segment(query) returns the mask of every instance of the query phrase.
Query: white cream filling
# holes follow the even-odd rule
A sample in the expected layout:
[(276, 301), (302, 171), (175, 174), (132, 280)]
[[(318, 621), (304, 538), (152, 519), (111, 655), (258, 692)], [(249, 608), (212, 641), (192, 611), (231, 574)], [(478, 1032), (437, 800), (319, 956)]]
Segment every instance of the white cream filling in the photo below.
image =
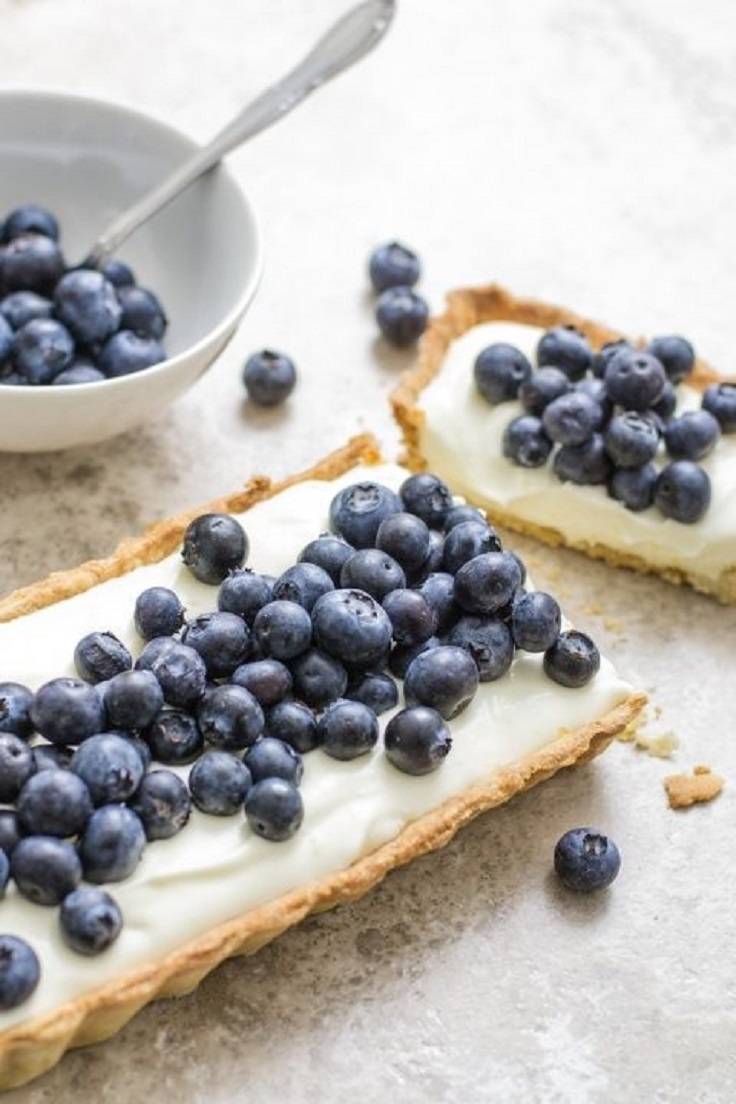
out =
[[(736, 435), (723, 435), (712, 453), (701, 462), (711, 479), (712, 497), (709, 509), (698, 524), (688, 525), (664, 518), (655, 507), (634, 513), (607, 495), (605, 487), (562, 483), (553, 472), (551, 463), (536, 469), (521, 468), (502, 456), (502, 436), (509, 421), (523, 411), (516, 401), (491, 406), (476, 391), (472, 369), (478, 353), (490, 343), (505, 342), (520, 348), (535, 366), (535, 350), (543, 329), (515, 323), (491, 322), (475, 326), (451, 344), (441, 370), (421, 394), (420, 405), (426, 417), (419, 445), (430, 469), (441, 475), (457, 492), (488, 508), (499, 507), (521, 521), (554, 528), (572, 542), (597, 542), (615, 550), (635, 554), (655, 566), (693, 570), (704, 579), (717, 580), (724, 570), (736, 564)], [(699, 407), (700, 395), (681, 384), (680, 410)]]
[[(58, 910), (29, 904), (11, 886), (0, 908), (0, 929), (29, 939), (41, 959), (41, 982), (33, 997), (15, 1011), (0, 1014), (0, 1028), (22, 1023), (176, 948), (211, 928), (306, 883), (342, 869), (395, 836), (403, 827), (500, 767), (542, 747), (564, 728), (574, 729), (619, 704), (632, 690), (604, 658), (599, 674), (582, 692), (561, 688), (543, 675), (540, 656), (519, 655), (507, 677), (481, 687), (471, 706), (452, 723), (453, 748), (440, 770), (421, 779), (401, 774), (388, 763), (379, 747), (354, 762), (337, 762), (318, 750), (305, 755), (304, 795), (305, 821), (297, 835), (286, 843), (269, 843), (253, 835), (242, 814), (220, 819), (195, 812), (179, 836), (148, 845), (138, 870), (127, 881), (107, 887), (120, 903), (126, 923), (116, 944), (98, 958), (88, 959), (68, 951), (58, 934)], [(142, 645), (132, 623), (133, 602), (140, 591), (153, 584), (169, 585), (181, 596), (190, 616), (215, 608), (217, 591), (194, 580), (176, 553), (156, 565), (143, 567), (18, 620), (0, 625), (0, 678), (37, 686), (53, 677), (73, 672), (72, 647), (84, 633), (97, 629), (114, 631), (136, 654)], [(367, 478), (398, 486), (408, 473), (394, 466), (353, 470), (337, 482), (300, 484), (240, 516), (252, 543), (248, 564), (258, 571), (278, 573), (291, 564), (307, 541), (327, 529), (328, 504), (339, 486)]]

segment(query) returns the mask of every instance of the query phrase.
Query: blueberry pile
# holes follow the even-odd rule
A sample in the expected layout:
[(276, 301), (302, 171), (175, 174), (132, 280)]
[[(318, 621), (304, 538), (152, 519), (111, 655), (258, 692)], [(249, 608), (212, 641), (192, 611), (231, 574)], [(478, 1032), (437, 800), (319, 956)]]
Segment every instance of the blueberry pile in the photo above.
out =
[(369, 261), (369, 276), (372, 287), (377, 296), (375, 313), (380, 332), (389, 343), (398, 347), (405, 347), (414, 344), (426, 329), (429, 313), (427, 302), (413, 289), (421, 274), (420, 261), (414, 252), (398, 242), (391, 242), (377, 248), (372, 254)]
[(154, 293), (136, 284), (132, 270), (120, 260), (108, 260), (100, 270), (68, 267), (59, 244), (60, 227), (53, 213), (29, 203), (10, 212), (0, 223), (0, 384), (17, 386), (62, 385), (94, 382), (139, 371), (166, 359), (162, 339), (168, 322), (161, 305)]
[(624, 340), (608, 343), (595, 354), (584, 334), (571, 326), (558, 326), (544, 333), (538, 345), (536, 371), (518, 348), (499, 342), (482, 349), (473, 366), (477, 392), (491, 405), (519, 399), (524, 413), (510, 421), (504, 432), (502, 447), (505, 457), (523, 468), (543, 467), (550, 459), (558, 479), (582, 485), (606, 485), (609, 494), (633, 512), (654, 506), (665, 516), (686, 524), (696, 523), (707, 510), (711, 497), (710, 478), (699, 462), (714, 449), (722, 433), (736, 432), (736, 384), (716, 384), (705, 389), (700, 409), (677, 414), (677, 387), (693, 370), (695, 358), (691, 344), (679, 335), (656, 338), (646, 349), (639, 349)]
[[(139, 594), (131, 611), (142, 645), (137, 657), (110, 631), (92, 631), (77, 642), (73, 657), (78, 676), (53, 678), (34, 692), (18, 683), (0, 683), (0, 883), (3, 892), (11, 877), (19, 894), (40, 905), (59, 906), (59, 929), (66, 944), (81, 954), (99, 954), (117, 938), (124, 918), (105, 886), (128, 878), (136, 868), (147, 844), (174, 836), (186, 826), (192, 805), (209, 816), (244, 816), (254, 834), (268, 841), (288, 841), (300, 827), (305, 812), (300, 791), (305, 754), (315, 749), (342, 762), (367, 754), (380, 744), (378, 715), (395, 709), (383, 736), (383, 754), (396, 769), (419, 776), (440, 768), (452, 746), (448, 721), (468, 706), (480, 683), (498, 679), (509, 670), (517, 649), (542, 654), (545, 674), (564, 687), (583, 687), (595, 674), (601, 661), (594, 642), (582, 632), (562, 631), (559, 605), (549, 593), (525, 590), (525, 566), (516, 554), (506, 550), (479, 510), (455, 504), (445, 484), (431, 474), (410, 475), (397, 493), (376, 482), (358, 482), (336, 493), (330, 505), (330, 530), (307, 543), (294, 564), (276, 578), (247, 569), (249, 538), (235, 517), (214, 512), (194, 518), (183, 537), (182, 560), (197, 579), (213, 588), (212, 611), (189, 617), (178, 596), (166, 586), (152, 586)], [(10, 935), (0, 937), (0, 1007), (9, 1008), (28, 996), (38, 982), (38, 963), (32, 948)]]

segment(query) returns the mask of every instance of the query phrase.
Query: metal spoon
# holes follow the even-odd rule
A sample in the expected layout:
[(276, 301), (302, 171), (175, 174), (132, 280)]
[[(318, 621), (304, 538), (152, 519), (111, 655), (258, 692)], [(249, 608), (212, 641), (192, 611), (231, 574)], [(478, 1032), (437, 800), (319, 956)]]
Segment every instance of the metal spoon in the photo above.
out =
[(96, 267), (141, 225), (160, 210), (194, 181), (217, 164), (225, 154), (286, 115), (313, 91), (360, 59), (382, 39), (395, 14), (395, 0), (364, 0), (335, 23), (297, 66), (253, 101), (203, 148), (199, 150), (154, 188), (117, 217), (96, 240), (83, 266)]

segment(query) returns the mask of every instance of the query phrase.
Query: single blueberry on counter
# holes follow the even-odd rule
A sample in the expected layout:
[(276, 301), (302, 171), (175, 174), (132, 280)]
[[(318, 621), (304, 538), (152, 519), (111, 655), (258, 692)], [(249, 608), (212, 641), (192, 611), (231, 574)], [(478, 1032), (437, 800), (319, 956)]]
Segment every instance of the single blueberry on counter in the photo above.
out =
[(9, 934), (0, 934), (0, 1011), (8, 1011), (17, 1007), (28, 999), (36, 989), (40, 978), (40, 965), (36, 954), (29, 944), (19, 937)]
[(249, 541), (243, 528), (237, 520), (228, 514), (208, 513), (195, 518), (188, 526), (185, 532), (181, 554), (184, 563), (199, 581), (214, 585), (220, 585), (231, 572), (243, 567), (249, 551)]
[(394, 287), (412, 287), (418, 282), (421, 272), (421, 265), (418, 257), (414, 251), (396, 241), (392, 241), (375, 249), (369, 258), (369, 276), (374, 292), (379, 293)]
[(570, 688), (578, 688), (584, 686), (593, 678), (600, 668), (600, 654), (596, 645), (590, 637), (578, 630), (568, 630), (562, 632), (552, 646), (545, 651), (543, 665), (545, 673), (558, 684)]
[(396, 286), (387, 289), (379, 295), (376, 306), (376, 319), (380, 332), (389, 343), (400, 348), (407, 347), (415, 343), (424, 332), (428, 323), (429, 311), (427, 302), (410, 287)]
[(520, 388), (532, 377), (532, 367), (526, 356), (515, 346), (500, 342), (489, 345), (480, 352), (474, 362), (473, 371), (475, 384), (478, 392), (487, 402), (493, 405), (517, 399)]
[(249, 825), (254, 833), (264, 839), (275, 842), (284, 841), (292, 837), (302, 824), (304, 813), (303, 802), (298, 788), (291, 783), (281, 778), (267, 778), (253, 785), (246, 795), (245, 802), (245, 814)]
[(59, 914), (60, 932), (65, 943), (77, 953), (89, 956), (100, 954), (115, 942), (122, 930), (123, 919), (120, 907), (111, 895), (97, 887), (82, 886), (69, 893), (62, 902)]
[(297, 381), (297, 374), (293, 360), (284, 354), (267, 348), (252, 355), (247, 359), (243, 371), (243, 382), (249, 399), (258, 406), (267, 407), (275, 407), (285, 401), (293, 391)]
[(69, 841), (52, 836), (28, 835), (19, 841), (10, 858), (11, 875), (20, 893), (26, 898), (36, 904), (48, 906), (58, 905), (67, 895), (78, 886), (82, 876), (82, 865), (74, 845)]
[(389, 721), (384, 734), (385, 755), (395, 768), (410, 775), (425, 775), (439, 768), (451, 750), (452, 741), (449, 727), (439, 712), (426, 706), (414, 706), (400, 711)]
[(611, 884), (619, 873), (621, 862), (620, 852), (612, 839), (594, 828), (584, 827), (570, 830), (559, 839), (554, 849), (554, 868), (564, 887), (577, 892), (589, 892), (604, 888)]
[(252, 784), (251, 774), (246, 764), (228, 751), (220, 750), (208, 750), (192, 766), (189, 776), (189, 787), (193, 804), (202, 812), (216, 816), (232, 816), (242, 808), (245, 797)]

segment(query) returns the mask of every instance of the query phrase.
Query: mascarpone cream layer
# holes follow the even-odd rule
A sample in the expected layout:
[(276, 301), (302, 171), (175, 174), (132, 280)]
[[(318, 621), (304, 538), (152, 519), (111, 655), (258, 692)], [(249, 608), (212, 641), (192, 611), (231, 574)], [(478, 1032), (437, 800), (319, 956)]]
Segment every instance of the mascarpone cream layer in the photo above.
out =
[[(632, 691), (604, 658), (599, 674), (583, 692), (561, 688), (543, 676), (540, 656), (520, 655), (504, 679), (481, 687), (472, 705), (452, 723), (453, 747), (443, 766), (431, 776), (416, 778), (401, 774), (388, 763), (379, 749), (350, 763), (336, 762), (317, 749), (305, 756), (303, 828), (289, 842), (271, 843), (253, 835), (242, 814), (222, 819), (193, 812), (189, 824), (173, 839), (149, 844), (137, 871), (127, 881), (108, 886), (124, 911), (124, 927), (118, 942), (101, 956), (89, 960), (66, 949), (57, 932), (58, 910), (29, 904), (11, 886), (0, 906), (0, 929), (29, 939), (41, 959), (42, 980), (34, 996), (17, 1010), (0, 1014), (0, 1029), (28, 1020), (179, 947), (214, 926), (318, 878), (340, 870), (397, 835), (404, 826), (502, 766), (542, 747), (564, 727), (573, 729), (613, 708)], [(142, 645), (132, 622), (133, 602), (140, 591), (153, 584), (168, 585), (179, 593), (191, 616), (216, 608), (217, 589), (198, 583), (182, 564), (178, 553), (16, 621), (0, 625), (0, 680), (16, 680), (35, 687), (53, 677), (73, 673), (72, 648), (83, 634), (96, 629), (114, 631), (137, 654)], [(240, 516), (252, 543), (248, 562), (255, 570), (277, 574), (291, 564), (307, 541), (326, 530), (329, 502), (339, 486), (367, 478), (398, 486), (408, 473), (394, 466), (359, 469), (332, 483), (311, 482), (296, 486)]]
[[(457, 493), (489, 508), (498, 507), (522, 521), (552, 528), (574, 542), (598, 542), (621, 552), (635, 554), (655, 566), (686, 569), (696, 567), (700, 578), (717, 580), (724, 570), (736, 564), (736, 435), (722, 436), (712, 454), (701, 462), (712, 482), (712, 503), (702, 520), (691, 526), (665, 518), (653, 507), (636, 514), (608, 496), (604, 487), (563, 483), (554, 475), (551, 463), (536, 469), (520, 468), (502, 455), (502, 435), (510, 420), (524, 411), (516, 401), (491, 406), (478, 394), (473, 377), (473, 364), (480, 351), (491, 343), (507, 342), (522, 350), (534, 366), (536, 346), (544, 330), (518, 323), (492, 322), (475, 326), (451, 344), (439, 373), (421, 394), (420, 404), (426, 418), (419, 445), (430, 469), (439, 473)], [(700, 404), (700, 394), (681, 385), (680, 410), (697, 408)]]

